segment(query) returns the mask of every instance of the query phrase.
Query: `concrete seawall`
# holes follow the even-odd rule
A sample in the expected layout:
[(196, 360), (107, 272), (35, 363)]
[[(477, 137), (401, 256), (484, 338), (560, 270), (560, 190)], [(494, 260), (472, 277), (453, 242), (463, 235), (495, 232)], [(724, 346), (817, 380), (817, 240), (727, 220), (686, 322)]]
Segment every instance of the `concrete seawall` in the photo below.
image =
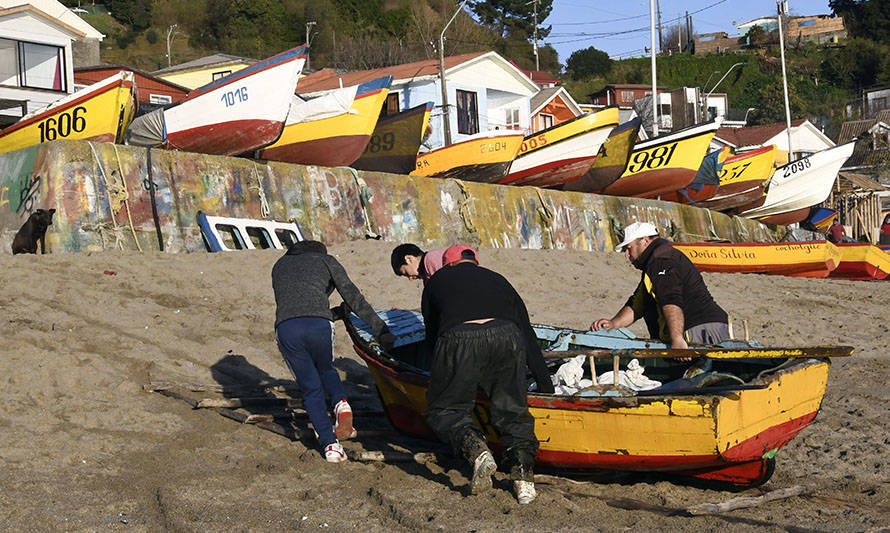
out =
[(415, 242), (424, 247), (439, 247), (458, 242), (495, 247), (611, 250), (617, 241), (617, 231), (635, 220), (653, 221), (670, 239), (686, 243), (722, 238), (731, 241), (776, 241), (785, 234), (785, 228), (764, 225), (755, 221), (668, 202), (437, 179), (250, 160), (82, 141), (56, 141), (0, 155), (0, 247), (8, 254), (14, 234), (36, 208), (56, 208), (54, 221), (47, 234), (47, 249), (53, 253), (112, 249), (157, 250), (159, 246), (152, 208), (149, 177), (154, 182), (157, 219), (167, 252), (192, 252), (205, 250), (195, 218), (199, 210), (211, 215), (297, 221), (306, 236), (331, 244), (378, 235), (388, 242)]

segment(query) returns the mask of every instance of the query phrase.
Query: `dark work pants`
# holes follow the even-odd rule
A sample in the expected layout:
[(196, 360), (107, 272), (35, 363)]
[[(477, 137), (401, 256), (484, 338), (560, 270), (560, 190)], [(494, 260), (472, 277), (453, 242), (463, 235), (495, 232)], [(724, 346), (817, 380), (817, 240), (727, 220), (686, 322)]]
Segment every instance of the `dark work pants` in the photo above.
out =
[(301, 317), (287, 320), (279, 324), (276, 330), (278, 345), (286, 363), (299, 384), (307, 413), (323, 448), (337, 440), (332, 425), (325, 402), (326, 395), (332, 406), (346, 397), (336, 369), (332, 366), (333, 352), (333, 331), (331, 322), (327, 319), (315, 317)]
[(527, 407), (526, 374), (526, 358), (520, 331), (512, 322), (495, 320), (484, 324), (464, 324), (448, 330), (437, 339), (425, 414), (428, 423), (440, 439), (449, 443), (471, 461), (473, 457), (466, 448), (467, 439), (475, 434), (484, 442), (484, 438), (471, 415), (479, 388), (483, 390), (491, 401), (490, 420), (495, 429), (499, 431), (504, 449), (504, 460), (509, 468), (522, 465), (528, 473), (531, 469), (539, 445), (534, 433), (534, 420)]

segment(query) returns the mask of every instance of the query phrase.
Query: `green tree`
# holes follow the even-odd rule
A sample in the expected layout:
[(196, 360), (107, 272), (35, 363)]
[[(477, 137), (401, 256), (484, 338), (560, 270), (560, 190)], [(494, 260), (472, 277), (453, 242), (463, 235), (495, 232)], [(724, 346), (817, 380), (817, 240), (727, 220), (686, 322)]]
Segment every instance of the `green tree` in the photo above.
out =
[(151, 24), (151, 0), (107, 0), (107, 6), (111, 13), (112, 17), (124, 24), (130, 25), (135, 30), (140, 31), (148, 28)]
[(550, 34), (551, 26), (544, 27), (540, 25), (551, 13), (553, 0), (477, 0), (470, 3), (471, 9), (481, 23), (492, 29), (501, 37), (519, 35), (528, 40), (533, 39), (535, 32), (535, 9), (537, 9), (537, 36), (540, 40)]
[(890, 3), (885, 0), (829, 0), (829, 6), (836, 15), (842, 16), (850, 36), (870, 39), (890, 44)]
[(606, 53), (591, 46), (585, 49), (577, 50), (571, 54), (566, 63), (566, 69), (573, 79), (577, 80), (597, 76), (606, 76), (611, 70), (613, 62)]
[[(785, 121), (784, 93), (782, 81), (773, 81), (761, 88), (758, 93), (758, 105), (749, 116), (749, 125), (760, 125), (776, 123)], [(792, 120), (803, 116), (806, 107), (804, 102), (798, 94), (793, 85), (789, 85), (789, 105)]]
[(874, 85), (888, 78), (888, 56), (890, 49), (887, 45), (869, 40), (856, 38), (848, 40), (845, 46), (841, 49), (829, 51), (821, 67), (822, 75), (834, 85), (852, 90), (856, 90)]

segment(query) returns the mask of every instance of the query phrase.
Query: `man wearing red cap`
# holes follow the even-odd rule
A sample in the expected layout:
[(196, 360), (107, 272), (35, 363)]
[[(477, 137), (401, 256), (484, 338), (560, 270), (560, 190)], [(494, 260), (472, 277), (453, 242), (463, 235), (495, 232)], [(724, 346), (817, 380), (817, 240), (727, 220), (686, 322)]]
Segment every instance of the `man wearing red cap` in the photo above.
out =
[(695, 265), (681, 252), (672, 247), (666, 240), (659, 238), (657, 229), (653, 224), (645, 222), (634, 222), (625, 229), (623, 241), (616, 247), (637, 268), (642, 271), (641, 281), (633, 294), (615, 316), (610, 319), (600, 318), (591, 325), (592, 330), (627, 327), (640, 318), (644, 318), (651, 337), (660, 339), (676, 349), (688, 349), (688, 342), (703, 344), (715, 344), (729, 338), (728, 315), (715, 302)]
[(504, 450), (503, 459), (509, 470), (519, 504), (528, 504), (536, 498), (533, 476), (533, 464), (538, 445), (534, 432), (534, 420), (527, 407), (526, 361), (540, 360), (543, 369), (533, 370), (540, 391), (553, 391), (552, 384), (523, 301), (509, 282), (499, 274), (479, 266), (477, 252), (467, 245), (455, 245), (444, 251), (444, 265), (426, 284), (422, 298), (422, 309), (428, 339), (435, 344), (425, 417), (430, 426), (443, 441), (448, 442), (474, 466), (470, 491), (474, 494), (491, 488), (491, 477), (498, 468), (482, 434), (472, 417), (477, 391), (480, 387), (490, 399), (490, 421), (500, 434)]

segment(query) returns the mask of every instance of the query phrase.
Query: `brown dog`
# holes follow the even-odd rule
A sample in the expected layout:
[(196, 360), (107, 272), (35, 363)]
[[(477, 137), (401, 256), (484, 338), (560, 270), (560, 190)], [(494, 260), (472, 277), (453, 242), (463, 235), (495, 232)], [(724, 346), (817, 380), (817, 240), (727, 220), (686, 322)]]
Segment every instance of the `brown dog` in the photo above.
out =
[(52, 219), (55, 209), (43, 210), (45, 209), (38, 209), (31, 214), (15, 236), (12, 243), (12, 250), (13, 254), (26, 253), (36, 254), (38, 241), (40, 245), (41, 254), (45, 254), (45, 234), (48, 226), (52, 224)]

